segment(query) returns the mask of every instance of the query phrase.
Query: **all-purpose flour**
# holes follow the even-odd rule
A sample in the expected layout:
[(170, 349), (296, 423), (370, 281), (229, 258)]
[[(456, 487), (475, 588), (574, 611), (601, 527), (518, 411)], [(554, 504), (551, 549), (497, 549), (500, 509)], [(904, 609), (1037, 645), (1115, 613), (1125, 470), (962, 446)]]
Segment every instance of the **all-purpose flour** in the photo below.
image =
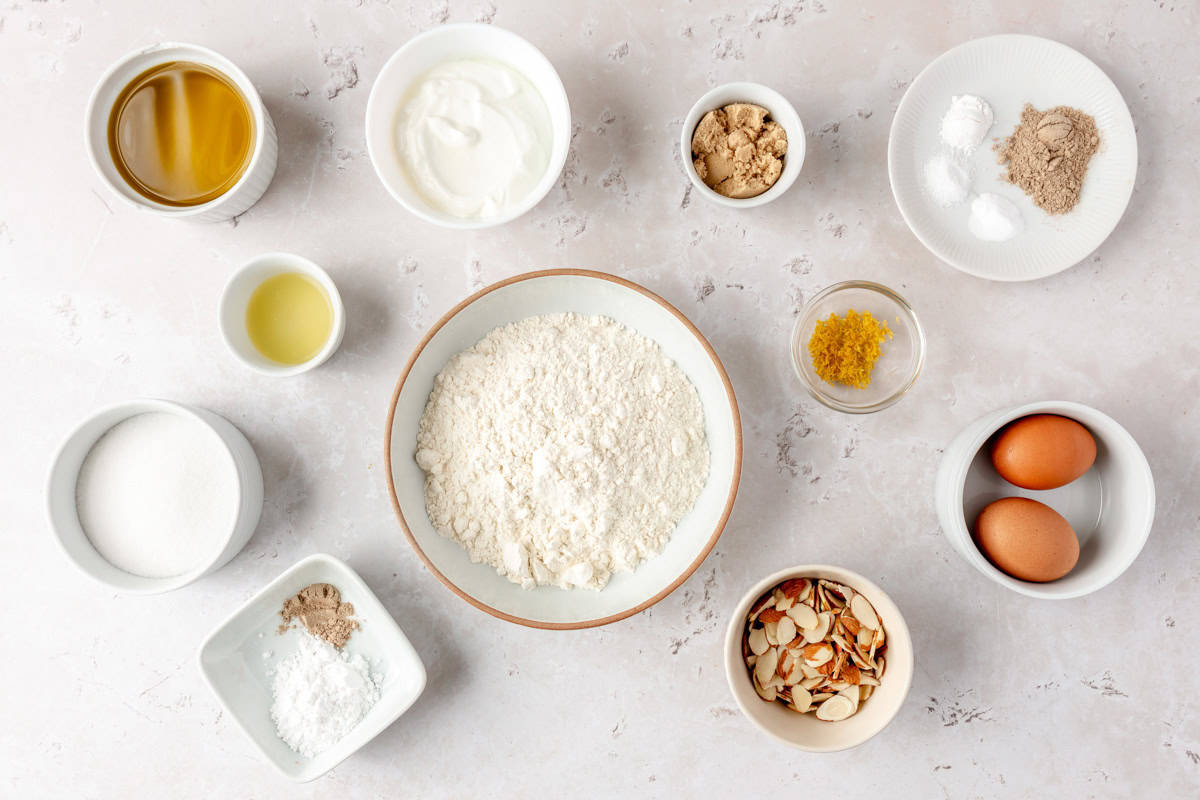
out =
[(678, 521), (691, 509), (708, 479), (709, 455), (699, 394), (683, 372), (650, 340), (605, 317), (559, 314), (528, 318), (494, 330), (474, 346), (452, 358), (437, 377), (418, 430), (416, 461), (426, 473), (425, 498), (430, 519), (442, 534), (463, 544), (474, 561), (486, 563), (524, 588), (540, 585), (602, 589), (614, 572), (629, 571), (664, 547)]

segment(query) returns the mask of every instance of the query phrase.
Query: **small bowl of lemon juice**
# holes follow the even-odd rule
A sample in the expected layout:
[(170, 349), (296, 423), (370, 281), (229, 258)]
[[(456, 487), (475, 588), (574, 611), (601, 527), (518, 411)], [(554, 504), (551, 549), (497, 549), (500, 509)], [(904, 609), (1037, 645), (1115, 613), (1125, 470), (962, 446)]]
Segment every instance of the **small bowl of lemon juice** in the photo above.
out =
[(309, 260), (293, 254), (275, 252), (258, 256), (236, 271), (226, 285), (220, 302), (219, 323), (224, 341), (236, 358), (252, 369), (263, 374), (280, 377), (295, 375), (313, 369), (328, 359), (340, 345), (345, 329), (344, 308), (336, 286), (325, 271)]

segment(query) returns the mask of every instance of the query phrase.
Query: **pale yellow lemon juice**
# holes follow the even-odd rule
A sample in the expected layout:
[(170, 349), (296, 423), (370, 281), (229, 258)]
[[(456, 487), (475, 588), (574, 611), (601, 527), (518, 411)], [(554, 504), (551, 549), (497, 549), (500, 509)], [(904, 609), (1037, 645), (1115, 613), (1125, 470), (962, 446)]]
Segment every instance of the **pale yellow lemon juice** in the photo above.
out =
[(316, 280), (299, 272), (283, 272), (266, 279), (256, 287), (248, 302), (245, 321), (248, 335), (253, 345), (264, 357), (279, 364), (294, 365), (305, 363), (318, 355), (329, 339), (333, 328), (333, 307), (327, 292)]

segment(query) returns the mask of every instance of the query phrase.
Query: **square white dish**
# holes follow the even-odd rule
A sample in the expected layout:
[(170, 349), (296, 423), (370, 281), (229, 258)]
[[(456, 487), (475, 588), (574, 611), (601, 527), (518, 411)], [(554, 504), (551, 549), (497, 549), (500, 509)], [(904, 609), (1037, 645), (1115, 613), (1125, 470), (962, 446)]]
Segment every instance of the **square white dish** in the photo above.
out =
[[(385, 729), (417, 701), (426, 684), (425, 666), (406, 636), (367, 585), (346, 563), (326, 554), (314, 554), (292, 566), (234, 612), (205, 639), (197, 655), (200, 672), (223, 706), (263, 756), (284, 776), (296, 782), (308, 782), (329, 771)], [(277, 736), (270, 712), (272, 699), (271, 674), (275, 664), (295, 651), (301, 632), (295, 629), (280, 635), (280, 611), (285, 600), (312, 583), (330, 583), (340, 591), (344, 601), (353, 604), (360, 627), (345, 646), (346, 652), (362, 654), (371, 664), (372, 673), (380, 676), (380, 699), (349, 734), (332, 747), (310, 759), (295, 752)]]

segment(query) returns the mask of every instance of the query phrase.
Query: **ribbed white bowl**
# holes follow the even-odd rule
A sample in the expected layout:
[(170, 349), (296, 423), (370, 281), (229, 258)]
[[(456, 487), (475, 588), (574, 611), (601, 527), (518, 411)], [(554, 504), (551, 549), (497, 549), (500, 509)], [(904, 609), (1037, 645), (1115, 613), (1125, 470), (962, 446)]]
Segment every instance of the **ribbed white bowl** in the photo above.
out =
[[(1024, 35), (1000, 35), (970, 41), (943, 54), (918, 75), (906, 93), (894, 117), (889, 140), (888, 157), (891, 184), (899, 210), (914, 234), (931, 252), (955, 268), (978, 277), (1006, 281), (1032, 280), (1057, 273), (1081, 261), (1107, 238), (1125, 211), (1133, 188), (1137, 165), (1137, 141), (1131, 117), (1119, 90), (1098, 66), (1073, 49), (1050, 40)], [(1026, 101), (1043, 110), (1059, 105), (1070, 105), (1094, 116), (1101, 135), (1100, 149), (1091, 159), (1079, 204), (1069, 214), (1050, 216), (1036, 206), (1019, 188), (1004, 181), (992, 147), (994, 139), (1012, 134)], [(947, 209), (939, 207), (923, 190), (922, 174), (925, 161), (942, 150), (940, 122), (954, 95), (971, 94), (984, 98), (995, 111), (995, 122), (985, 141), (969, 161), (974, 172), (972, 193), (993, 192), (1009, 198), (1020, 208), (1026, 229), (1012, 240), (1000, 243), (980, 241), (968, 232), (969, 201)]]

